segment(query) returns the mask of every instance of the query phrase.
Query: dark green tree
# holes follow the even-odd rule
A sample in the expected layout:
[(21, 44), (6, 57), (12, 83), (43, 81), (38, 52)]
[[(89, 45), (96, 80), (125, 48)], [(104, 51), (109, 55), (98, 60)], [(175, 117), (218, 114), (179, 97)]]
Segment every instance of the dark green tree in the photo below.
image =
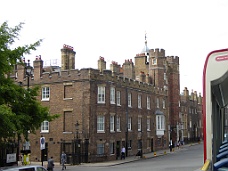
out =
[(28, 140), (28, 131), (35, 133), (34, 132), (40, 127), (42, 122), (45, 120), (52, 121), (60, 115), (55, 114), (53, 115), (49, 114), (49, 108), (42, 106), (40, 102), (36, 98), (39, 91), (39, 87), (34, 87), (29, 89), (25, 89), (17, 84), (9, 77), (9, 73), (13, 71), (15, 64), (25, 65), (22, 61), (22, 57), (27, 54), (30, 54), (30, 52), (38, 47), (42, 41), (41, 39), (34, 43), (29, 45), (18, 46), (18, 47), (11, 49), (13, 44), (18, 37), (24, 23), (21, 23), (13, 28), (9, 27), (7, 22), (4, 22), (0, 28), (0, 144), (5, 142), (12, 138), (16, 137), (20, 137), (22, 134)]

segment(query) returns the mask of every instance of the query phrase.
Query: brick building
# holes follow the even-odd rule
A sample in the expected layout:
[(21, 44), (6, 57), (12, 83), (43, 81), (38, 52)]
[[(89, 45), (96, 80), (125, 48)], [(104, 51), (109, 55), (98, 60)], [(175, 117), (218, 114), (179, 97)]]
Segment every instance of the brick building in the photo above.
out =
[(179, 132), (180, 132), (179, 135), (180, 140), (184, 141), (185, 143), (197, 141), (203, 138), (202, 109), (202, 97), (200, 93), (199, 92), (199, 96), (196, 91), (192, 91), (190, 94), (189, 91), (186, 86), (181, 95), (180, 108), (180, 118), (179, 127), (180, 125)]
[[(148, 49), (146, 40), (144, 50), (135, 56), (135, 63), (131, 60), (125, 60), (122, 66), (113, 61), (110, 65), (110, 69), (106, 70), (106, 61), (102, 56), (98, 60), (98, 69), (87, 68), (79, 70), (75, 68), (75, 57), (76, 53), (71, 46), (64, 45), (61, 51), (61, 59), (62, 63), (61, 68), (58, 66), (43, 67), (43, 61), (40, 56), (33, 61), (34, 73), (30, 81), (30, 86), (40, 85), (40, 96), (36, 98), (41, 101), (43, 105), (48, 106), (51, 114), (60, 114), (59, 118), (51, 122), (45, 121), (41, 124), (41, 128), (35, 135), (30, 133), (29, 140), (30, 138), (31, 161), (40, 161), (41, 156), (40, 143), (40, 137), (45, 137), (46, 147), (48, 151), (48, 156), (53, 156), (57, 162), (63, 149), (68, 155), (68, 163), (83, 162), (90, 162), (119, 159), (121, 147), (125, 145), (127, 156), (134, 155), (140, 150), (144, 153), (148, 153), (160, 149), (167, 148), (170, 137), (171, 136), (175, 142), (177, 135), (175, 127), (179, 119), (179, 58), (171, 56), (166, 57), (164, 49)], [(27, 86), (27, 80), (23, 66), (16, 66), (13, 76), (16, 82), (22, 82), (22, 85)]]

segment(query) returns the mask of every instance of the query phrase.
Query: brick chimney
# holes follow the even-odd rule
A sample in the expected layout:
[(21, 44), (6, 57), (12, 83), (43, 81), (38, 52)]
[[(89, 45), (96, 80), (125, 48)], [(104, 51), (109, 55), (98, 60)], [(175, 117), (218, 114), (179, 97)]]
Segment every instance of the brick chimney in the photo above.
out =
[(41, 76), (43, 71), (43, 60), (41, 59), (41, 55), (38, 56), (37, 55), (35, 61), (33, 61), (34, 73), (34, 80), (36, 80), (40, 79)]
[(100, 56), (98, 62), (98, 68), (101, 73), (103, 70), (106, 70), (106, 61), (103, 59), (105, 58)]

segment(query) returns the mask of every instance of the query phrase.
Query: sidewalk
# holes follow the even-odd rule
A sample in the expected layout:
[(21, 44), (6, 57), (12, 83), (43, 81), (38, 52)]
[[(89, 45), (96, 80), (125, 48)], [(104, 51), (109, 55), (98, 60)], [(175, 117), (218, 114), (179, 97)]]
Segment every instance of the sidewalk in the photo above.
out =
[(133, 162), (138, 160), (149, 159), (147, 158), (158, 157), (164, 155), (168, 155), (170, 153), (169, 149), (165, 150), (161, 150), (156, 152), (146, 153), (148, 154), (143, 154), (143, 158), (142, 158), (139, 156), (131, 156), (124, 158), (126, 159), (120, 160), (121, 159), (117, 160), (109, 161), (105, 162), (91, 163), (82, 163), (81, 166), (90, 167), (104, 167), (118, 165), (126, 163)]
[[(178, 152), (185, 149), (185, 147), (194, 145), (199, 143), (194, 143), (196, 144), (189, 144), (180, 146), (180, 148), (179, 149), (175, 147), (171, 153), (169, 149), (161, 150), (159, 150), (154, 152), (143, 154), (143, 158), (140, 158), (140, 156), (131, 156), (124, 158), (126, 159), (121, 160), (117, 160), (101, 162), (93, 163), (82, 163), (79, 165), (76, 166), (85, 167), (104, 167), (118, 165), (126, 163), (133, 162), (139, 160), (143, 160), (155, 157), (157, 157), (165, 155), (169, 155), (169, 154)], [(61, 168), (60, 163), (55, 162), (55, 167), (57, 168)], [(31, 162), (31, 164), (37, 164), (37, 162)], [(43, 165), (46, 166), (47, 164), (47, 162), (44, 162)], [(70, 167), (72, 167), (72, 165), (67, 166)], [(39, 165), (41, 164), (39, 161)]]
[(123, 160), (117, 160), (104, 162), (92, 163), (83, 163), (79, 166), (84, 167), (104, 167), (118, 165), (126, 163), (133, 162), (139, 160), (143, 160), (155, 157), (157, 157), (165, 155), (169, 155), (169, 154), (178, 152), (185, 149), (185, 147), (195, 145), (199, 143), (191, 143), (193, 144), (188, 144), (180, 146), (179, 150), (176, 146), (173, 150), (173, 152), (169, 152), (171, 151), (168, 149), (163, 150), (159, 150), (154, 152), (143, 154), (143, 158), (141, 158), (137, 156), (131, 156), (127, 157)]
[(92, 167), (104, 167), (118, 165), (126, 163), (133, 162), (139, 160), (147, 159), (155, 157), (157, 157), (170, 154), (170, 153), (174, 153), (177, 151), (181, 150), (183, 147), (184, 149), (183, 145), (182, 147), (178, 149), (176, 148), (175, 147), (173, 152), (172, 152), (168, 149), (164, 150), (161, 150), (154, 152), (143, 154), (143, 158), (142, 158), (139, 156), (131, 156), (124, 158), (126, 159), (120, 160), (116, 160), (104, 162), (92, 163), (83, 163), (79, 166)]

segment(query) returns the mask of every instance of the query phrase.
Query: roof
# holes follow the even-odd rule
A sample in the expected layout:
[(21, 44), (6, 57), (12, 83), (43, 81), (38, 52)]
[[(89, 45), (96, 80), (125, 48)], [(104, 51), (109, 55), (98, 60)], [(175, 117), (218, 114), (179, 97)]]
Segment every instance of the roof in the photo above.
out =
[(158, 109), (155, 111), (155, 115), (164, 115), (164, 113)]

